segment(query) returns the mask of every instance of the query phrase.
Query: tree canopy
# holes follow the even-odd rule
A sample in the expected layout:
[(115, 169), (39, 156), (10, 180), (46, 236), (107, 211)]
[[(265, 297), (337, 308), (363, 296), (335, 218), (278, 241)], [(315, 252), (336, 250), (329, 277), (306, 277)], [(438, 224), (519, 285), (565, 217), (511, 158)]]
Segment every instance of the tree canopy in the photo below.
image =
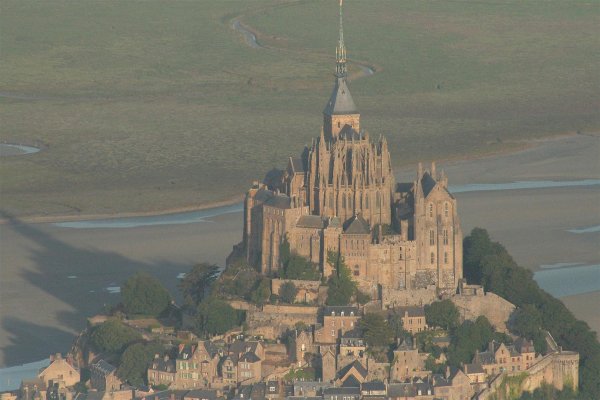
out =
[(284, 302), (289, 304), (293, 304), (295, 300), (298, 290), (294, 284), (293, 282), (285, 282), (285, 283), (281, 285), (279, 292), (279, 298)]
[(280, 261), (283, 269), (280, 272), (280, 276), (285, 279), (304, 280), (320, 280), (320, 275), (318, 266), (307, 259), (292, 251), (290, 251), (290, 245), (286, 237), (280, 245)]
[(368, 313), (361, 318), (358, 325), (361, 330), (368, 345), (375, 347), (387, 347), (393, 342), (394, 336), (394, 332), (382, 315), (378, 313)]
[(157, 279), (145, 273), (139, 272), (128, 279), (122, 287), (121, 292), (124, 309), (130, 315), (136, 315), (159, 316), (170, 304), (171, 298), (169, 293)]
[(134, 329), (124, 324), (120, 321), (116, 319), (110, 319), (93, 328), (90, 337), (90, 343), (95, 350), (103, 352), (116, 353), (122, 352), (127, 345), (142, 339), (141, 335)]
[(178, 287), (183, 297), (185, 304), (189, 306), (197, 306), (208, 294), (210, 288), (217, 278), (220, 271), (220, 267), (214, 264), (205, 263), (201, 263), (194, 266), (179, 282)]
[(157, 343), (136, 343), (128, 346), (121, 357), (120, 364), (117, 370), (117, 375), (123, 382), (127, 382), (134, 386), (140, 386), (146, 383), (147, 371), (148, 367), (153, 359), (155, 354), (161, 354), (165, 349)]
[(198, 305), (195, 318), (195, 333), (203, 337), (221, 334), (239, 325), (243, 322), (243, 313), (238, 311), (233, 308), (226, 302), (217, 298), (212, 297), (205, 300)]
[(338, 306), (348, 305), (357, 290), (356, 284), (352, 279), (350, 271), (346, 265), (342, 256), (330, 251), (327, 258), (327, 262), (334, 267), (334, 272), (329, 279), (328, 284), (328, 288), (327, 305)]
[(258, 305), (262, 305), (269, 301), (270, 295), (271, 297), (270, 280), (263, 277), (258, 280), (253, 291), (251, 292), (250, 296), (250, 300), (254, 303)]
[(425, 315), (427, 324), (432, 327), (440, 327), (447, 330), (455, 328), (459, 323), (460, 314), (457, 308), (452, 301), (448, 300), (434, 302), (424, 307)]

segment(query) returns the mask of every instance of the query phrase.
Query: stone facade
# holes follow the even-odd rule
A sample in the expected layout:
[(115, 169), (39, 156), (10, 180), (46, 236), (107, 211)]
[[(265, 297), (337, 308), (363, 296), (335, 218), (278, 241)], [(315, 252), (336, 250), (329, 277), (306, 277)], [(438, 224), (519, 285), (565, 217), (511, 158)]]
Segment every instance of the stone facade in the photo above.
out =
[(386, 138), (382, 136), (375, 140), (361, 126), (360, 115), (348, 88), (344, 45), (342, 40), (338, 47), (337, 71), (333, 92), (323, 112), (324, 123), (321, 133), (297, 158), (290, 157), (285, 170), (269, 173), (263, 184), (256, 182), (246, 194), (244, 206), (244, 227), (242, 248), (248, 262), (267, 276), (278, 277), (281, 266), (279, 253), (282, 242), (287, 239), (291, 250), (318, 265), (325, 279), (332, 274), (332, 267), (327, 261), (328, 252), (333, 252), (343, 256), (354, 277), (362, 288), (376, 297), (384, 287), (403, 291), (435, 287), (440, 292), (455, 292), (462, 275), (462, 235), (456, 200), (448, 190), (448, 180), (444, 173), (437, 173), (434, 162), (427, 171), (419, 164), (414, 182), (396, 183)]

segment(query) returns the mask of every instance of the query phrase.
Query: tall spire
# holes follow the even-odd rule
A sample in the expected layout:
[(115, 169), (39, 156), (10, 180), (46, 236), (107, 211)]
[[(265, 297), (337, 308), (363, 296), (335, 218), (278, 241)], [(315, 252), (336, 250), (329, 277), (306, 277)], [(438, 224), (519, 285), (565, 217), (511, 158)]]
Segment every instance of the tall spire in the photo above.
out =
[(347, 74), (346, 55), (346, 49), (344, 44), (343, 31), (343, 21), (342, 10), (343, 0), (339, 0), (339, 38), (338, 45), (336, 49), (336, 76), (345, 78)]

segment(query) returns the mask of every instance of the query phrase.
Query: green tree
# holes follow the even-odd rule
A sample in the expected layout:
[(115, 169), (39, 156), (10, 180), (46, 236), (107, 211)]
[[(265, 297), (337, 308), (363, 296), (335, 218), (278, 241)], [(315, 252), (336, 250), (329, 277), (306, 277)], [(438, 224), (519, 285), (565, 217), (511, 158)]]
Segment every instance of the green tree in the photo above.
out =
[(450, 330), (458, 326), (460, 314), (453, 302), (449, 300), (443, 300), (426, 305), (424, 309), (427, 325), (434, 327), (440, 327), (447, 330)]
[(128, 279), (122, 287), (121, 292), (124, 308), (129, 315), (139, 315), (158, 316), (169, 306), (171, 299), (169, 293), (157, 279), (145, 273), (139, 272)]
[(162, 346), (156, 343), (136, 343), (127, 347), (122, 356), (121, 357), (120, 364), (117, 370), (117, 375), (123, 382), (127, 382), (133, 386), (140, 386), (146, 383), (146, 374), (148, 367), (152, 361), (155, 354), (160, 354), (165, 350)]
[(224, 333), (229, 330), (242, 324), (243, 320), (243, 314), (234, 309), (225, 301), (215, 298), (209, 298), (198, 305), (195, 320), (195, 333), (201, 336), (205, 337), (209, 335), (216, 335)]
[(254, 303), (261, 306), (267, 302), (268, 302), (270, 295), (271, 297), (270, 281), (268, 278), (264, 278), (259, 279), (257, 284), (253, 291), (251, 292), (250, 296), (250, 300)]
[(93, 328), (90, 337), (90, 343), (96, 351), (114, 353), (120, 353), (129, 344), (141, 340), (141, 335), (134, 329), (125, 325), (120, 321), (116, 319), (110, 319)]
[(362, 305), (363, 305), (371, 301), (371, 296), (367, 293), (361, 291), (357, 289), (356, 288), (355, 295), (357, 304), (358, 303)]
[(338, 306), (348, 305), (357, 290), (356, 283), (352, 280), (350, 271), (345, 264), (343, 257), (333, 252), (328, 252), (328, 263), (334, 267), (335, 271), (329, 279), (328, 284), (328, 288), (327, 305)]
[(470, 363), (474, 355), (476, 350), (484, 350), (494, 337), (494, 330), (488, 319), (483, 316), (479, 316), (475, 322), (467, 320), (455, 329), (452, 335), (451, 342), (448, 352), (448, 361), (450, 365), (457, 367), (462, 363)]
[(361, 318), (358, 325), (361, 330), (368, 345), (374, 347), (387, 347), (393, 342), (394, 336), (394, 332), (381, 314), (373, 313), (368, 313)]
[(391, 313), (388, 318), (388, 323), (394, 334), (395, 338), (406, 338), (411, 336), (409, 332), (404, 329), (402, 321), (402, 316), (397, 313)]
[(290, 245), (286, 236), (280, 245), (280, 259), (281, 267), (280, 276), (285, 279), (304, 280), (320, 280), (320, 274), (318, 266), (309, 260), (290, 250)]
[(280, 287), (279, 294), (279, 298), (284, 302), (289, 304), (293, 304), (295, 300), (298, 290), (293, 282), (286, 282)]
[(205, 263), (201, 263), (194, 266), (191, 271), (185, 274), (184, 278), (180, 280), (178, 287), (183, 297), (185, 304), (189, 306), (195, 306), (202, 301), (217, 278), (220, 271), (220, 267), (214, 264)]

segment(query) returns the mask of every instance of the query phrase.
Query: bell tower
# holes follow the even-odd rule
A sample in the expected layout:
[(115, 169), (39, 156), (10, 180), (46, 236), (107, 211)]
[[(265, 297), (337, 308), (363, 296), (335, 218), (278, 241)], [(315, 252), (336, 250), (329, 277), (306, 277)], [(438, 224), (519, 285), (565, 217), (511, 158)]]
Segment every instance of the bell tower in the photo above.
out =
[(357, 132), (360, 132), (360, 115), (350, 93), (347, 83), (347, 66), (346, 49), (344, 44), (343, 31), (342, 4), (343, 0), (340, 0), (339, 13), (339, 37), (338, 44), (336, 48), (336, 61), (335, 84), (329, 100), (323, 112), (324, 116), (324, 122), (323, 129), (326, 136), (329, 140), (336, 140), (341, 130), (347, 125)]

